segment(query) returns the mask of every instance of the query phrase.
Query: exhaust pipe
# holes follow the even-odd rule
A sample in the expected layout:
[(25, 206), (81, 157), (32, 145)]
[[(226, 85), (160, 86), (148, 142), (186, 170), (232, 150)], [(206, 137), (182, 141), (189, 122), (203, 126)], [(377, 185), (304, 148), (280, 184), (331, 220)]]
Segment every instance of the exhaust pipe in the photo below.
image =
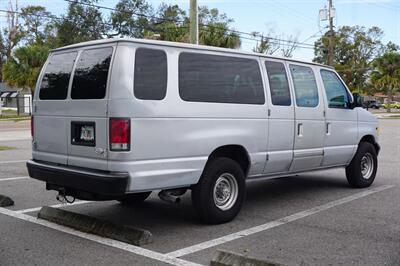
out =
[(179, 189), (175, 189), (163, 190), (158, 193), (159, 198), (164, 201), (172, 203), (179, 203), (181, 200), (180, 196), (182, 196), (188, 190), (185, 188), (177, 188)]

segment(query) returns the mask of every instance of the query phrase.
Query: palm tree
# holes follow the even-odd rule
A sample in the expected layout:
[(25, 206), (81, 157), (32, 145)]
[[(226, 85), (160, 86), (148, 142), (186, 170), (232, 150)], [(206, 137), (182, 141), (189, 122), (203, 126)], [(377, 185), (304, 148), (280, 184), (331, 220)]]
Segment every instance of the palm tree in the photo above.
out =
[(400, 53), (394, 52), (388, 52), (381, 56), (376, 58), (373, 62), (374, 71), (371, 74), (371, 84), (375, 90), (385, 93), (388, 97), (389, 101), (393, 101), (393, 95), (400, 90)]
[(3, 79), (8, 85), (30, 90), (33, 95), (34, 88), (41, 69), (48, 55), (48, 48), (42, 46), (32, 45), (24, 46), (16, 49), (12, 56), (9, 58), (3, 67)]

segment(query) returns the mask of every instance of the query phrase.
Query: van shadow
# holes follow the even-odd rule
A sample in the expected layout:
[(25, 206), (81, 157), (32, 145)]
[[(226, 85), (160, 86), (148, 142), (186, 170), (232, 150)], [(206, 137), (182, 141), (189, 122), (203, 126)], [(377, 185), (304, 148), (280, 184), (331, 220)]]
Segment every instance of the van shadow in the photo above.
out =
[[(251, 225), (251, 217), (258, 214), (262, 214), (268, 216), (268, 213), (273, 212), (275, 208), (283, 208), (295, 205), (306, 208), (313, 207), (321, 202), (326, 202), (327, 197), (350, 190), (346, 180), (343, 176), (302, 175), (268, 180), (256, 180), (252, 181), (247, 184), (247, 196), (243, 207), (238, 217), (233, 221), (233, 225), (237, 222), (241, 223), (248, 221)], [(92, 215), (104, 219), (109, 220), (117, 224), (122, 224), (151, 230), (154, 234), (158, 231), (163, 232), (167, 230), (172, 231), (181, 231), (183, 227), (204, 226), (197, 217), (191, 204), (190, 191), (188, 190), (179, 204), (174, 204), (161, 201), (154, 192), (148, 200), (136, 206), (126, 206), (114, 201), (109, 204), (92, 207), (86, 207), (80, 211), (88, 215)]]

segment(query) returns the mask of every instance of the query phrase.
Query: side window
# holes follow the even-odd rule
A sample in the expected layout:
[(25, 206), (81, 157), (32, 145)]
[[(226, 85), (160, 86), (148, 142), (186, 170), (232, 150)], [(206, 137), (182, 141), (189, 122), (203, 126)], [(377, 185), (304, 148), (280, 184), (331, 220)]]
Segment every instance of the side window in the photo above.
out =
[(136, 52), (135, 59), (134, 82), (134, 94), (136, 98), (146, 100), (161, 100), (165, 97), (166, 93), (167, 85), (167, 57), (165, 52), (161, 50), (149, 49), (143, 48), (139, 48)]
[(111, 46), (106, 48), (101, 48), (85, 50), (81, 54), (75, 70), (72, 86), (71, 95), (71, 99), (101, 99), (105, 97), (108, 75), (111, 59), (112, 54), (112, 50)]
[(290, 91), (286, 72), (285, 67), (283, 63), (270, 61), (265, 62), (268, 77), (271, 96), (272, 104), (275, 105), (286, 106), (290, 106), (291, 102)]
[(68, 91), (68, 87), (72, 69), (78, 52), (70, 52), (68, 53), (56, 54), (51, 56), (43, 76), (40, 87), (39, 96), (40, 100), (62, 100), (66, 99)]
[(313, 71), (310, 67), (301, 66), (297, 65), (290, 65), (290, 69), (293, 81), (296, 99), (297, 106), (302, 107), (317, 107), (319, 100), (318, 93), (318, 89)]
[(341, 81), (335, 73), (331, 71), (325, 70), (321, 70), (321, 75), (326, 93), (329, 108), (347, 108), (347, 104), (349, 103), (349, 96), (347, 90)]
[(182, 99), (186, 101), (203, 102), (235, 103), (242, 104), (264, 104), (265, 101), (264, 90), (258, 61), (251, 59), (195, 53), (188, 53), (184, 52), (179, 55), (179, 92)]

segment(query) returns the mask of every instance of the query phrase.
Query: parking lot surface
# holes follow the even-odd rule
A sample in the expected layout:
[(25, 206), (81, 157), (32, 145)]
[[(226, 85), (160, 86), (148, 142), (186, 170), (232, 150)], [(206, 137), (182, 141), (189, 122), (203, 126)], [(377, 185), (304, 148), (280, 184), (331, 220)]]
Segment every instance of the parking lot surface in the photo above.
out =
[[(204, 225), (198, 221), (191, 205), (189, 190), (178, 205), (161, 201), (155, 192), (141, 205), (133, 207), (121, 205), (117, 201), (95, 202), (76, 202), (72, 205), (61, 205), (56, 199), (56, 191), (46, 191), (44, 183), (28, 178), (25, 162), (31, 157), (31, 146), (28, 122), (8, 123), (0, 122), (0, 146), (7, 146), (15, 149), (0, 151), (0, 193), (13, 199), (16, 205), (0, 209), (0, 265), (162, 265), (166, 264), (183, 265), (208, 265), (218, 249), (225, 250), (264, 260), (286, 265), (400, 265), (400, 119), (381, 119), (379, 167), (375, 183), (368, 189), (353, 189), (348, 186), (343, 169), (335, 169), (276, 179), (252, 181), (248, 183), (247, 198), (239, 216), (232, 222), (216, 226)], [(137, 247), (113, 240), (83, 233), (66, 227), (53, 224), (36, 218), (41, 206), (53, 206), (120, 224), (149, 230), (153, 235), (153, 243)]]

